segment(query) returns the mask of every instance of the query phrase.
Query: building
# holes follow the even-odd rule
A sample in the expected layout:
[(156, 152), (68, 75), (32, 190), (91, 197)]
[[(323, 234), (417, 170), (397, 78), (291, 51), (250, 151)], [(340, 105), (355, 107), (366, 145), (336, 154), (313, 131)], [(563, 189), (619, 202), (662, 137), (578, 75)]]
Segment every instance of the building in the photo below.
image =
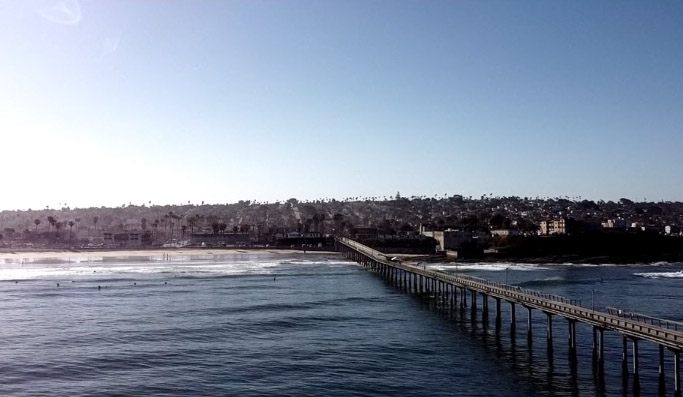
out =
[(491, 230), (491, 236), (493, 237), (498, 236), (502, 237), (513, 236), (517, 236), (521, 234), (518, 230), (510, 229), (493, 229), (495, 230)]
[(355, 239), (358, 240), (372, 239), (376, 239), (379, 233), (377, 228), (375, 227), (358, 227), (356, 228), (355, 229)]
[(115, 247), (140, 247), (142, 244), (142, 235), (139, 231), (129, 232), (121, 232), (117, 233), (104, 231), (102, 234), (102, 238), (103, 242), (106, 246)]
[(540, 226), (539, 235), (563, 235), (567, 234), (567, 227), (565, 218), (561, 218), (556, 220), (544, 220), (540, 222)]
[(474, 238), (473, 233), (469, 231), (455, 230), (448, 229), (443, 231), (422, 231), (422, 235), (434, 238), (439, 244), (439, 250), (446, 251), (460, 249), (463, 244), (471, 242)]
[(612, 229), (617, 228), (626, 229), (628, 225), (626, 221), (623, 219), (609, 219), (601, 223), (601, 226), (606, 229)]
[(190, 245), (213, 246), (247, 246), (251, 245), (251, 239), (248, 233), (192, 233), (190, 239)]

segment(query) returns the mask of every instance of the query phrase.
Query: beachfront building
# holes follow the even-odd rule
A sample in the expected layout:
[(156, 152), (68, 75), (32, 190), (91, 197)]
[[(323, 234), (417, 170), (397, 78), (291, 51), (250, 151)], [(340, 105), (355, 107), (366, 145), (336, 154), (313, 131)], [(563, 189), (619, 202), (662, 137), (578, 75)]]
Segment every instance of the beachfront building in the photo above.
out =
[(354, 230), (354, 239), (358, 241), (369, 239), (376, 239), (380, 231), (375, 227), (356, 227)]
[(200, 246), (251, 246), (251, 239), (249, 233), (236, 232), (238, 233), (193, 233), (190, 238), (190, 244)]
[(112, 247), (138, 247), (142, 246), (142, 233), (138, 231), (125, 232), (113, 233), (115, 232), (103, 231), (102, 234), (102, 241), (105, 246)]
[(474, 236), (471, 231), (455, 230), (448, 229), (443, 231), (427, 231), (423, 229), (422, 231), (422, 235), (434, 238), (439, 244), (439, 250), (446, 251), (457, 250), (461, 248), (463, 244), (471, 242), (474, 240)]

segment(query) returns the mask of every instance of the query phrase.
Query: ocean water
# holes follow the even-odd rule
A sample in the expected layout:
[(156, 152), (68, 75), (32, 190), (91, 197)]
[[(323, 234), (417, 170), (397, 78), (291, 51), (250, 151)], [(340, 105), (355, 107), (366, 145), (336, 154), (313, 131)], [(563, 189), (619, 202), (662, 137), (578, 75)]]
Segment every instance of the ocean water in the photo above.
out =
[[(509, 307), (505, 304), (501, 332), (470, 319), (470, 311), (444, 310), (429, 299), (399, 290), (377, 275), (336, 255), (259, 255), (80, 259), (30, 261), (0, 264), (0, 396), (66, 395), (249, 396), (273, 395), (294, 396), (585, 396), (632, 395), (632, 383), (623, 384), (620, 371), (621, 336), (605, 332), (606, 358), (604, 379), (594, 377), (591, 362), (591, 328), (578, 324), (578, 368), (570, 366), (566, 353), (567, 325), (560, 317), (554, 320), (554, 356), (549, 360), (545, 340), (545, 315), (533, 313), (531, 345), (526, 338), (526, 310), (517, 310), (516, 338), (509, 332)], [(583, 300), (583, 306), (614, 307), (683, 322), (683, 264), (596, 266), (503, 264), (431, 265), (446, 272), (463, 273)], [(657, 395), (657, 346), (640, 342), (640, 378), (642, 395)], [(671, 355), (667, 355), (667, 389), (672, 395), (673, 377)]]

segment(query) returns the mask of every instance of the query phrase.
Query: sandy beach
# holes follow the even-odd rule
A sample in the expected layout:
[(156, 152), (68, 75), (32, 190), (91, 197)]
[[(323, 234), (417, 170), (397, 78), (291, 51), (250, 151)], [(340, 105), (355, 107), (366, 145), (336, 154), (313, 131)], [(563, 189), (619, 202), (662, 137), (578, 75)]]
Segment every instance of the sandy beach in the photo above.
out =
[(271, 249), (265, 248), (261, 249), (221, 248), (212, 249), (202, 248), (159, 248), (157, 249), (123, 250), (40, 250), (34, 251), (14, 250), (6, 250), (0, 251), (0, 262), (12, 262), (30, 259), (62, 259), (66, 260), (76, 258), (82, 259), (95, 258), (140, 257), (150, 257), (165, 256), (170, 258), (184, 256), (204, 256), (215, 255), (219, 256), (230, 255), (304, 255), (337, 254), (332, 251), (308, 251), (284, 249)]

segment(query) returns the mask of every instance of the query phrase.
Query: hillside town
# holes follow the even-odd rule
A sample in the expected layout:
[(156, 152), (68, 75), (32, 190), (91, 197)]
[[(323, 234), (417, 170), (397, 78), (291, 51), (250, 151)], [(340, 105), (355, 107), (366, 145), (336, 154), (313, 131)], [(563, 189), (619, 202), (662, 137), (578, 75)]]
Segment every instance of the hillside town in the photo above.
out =
[(12, 249), (62, 248), (173, 247), (189, 246), (204, 247), (220, 246), (241, 247), (260, 246), (296, 248), (302, 247), (321, 248), (333, 244), (333, 236), (349, 236), (387, 249), (419, 246), (427, 250), (492, 252), (510, 237), (569, 236), (608, 234), (652, 234), (682, 237), (683, 202), (639, 202), (624, 198), (617, 201), (593, 201), (575, 197), (495, 197), (491, 194), (474, 198), (456, 195), (402, 197), (399, 191), (392, 197), (349, 197), (341, 200), (326, 198), (302, 201), (293, 198), (276, 202), (241, 201), (230, 204), (203, 204), (158, 205), (151, 203), (136, 205), (131, 203), (114, 208), (72, 208), (65, 204), (58, 208), (32, 209), (0, 212), (0, 247)]

